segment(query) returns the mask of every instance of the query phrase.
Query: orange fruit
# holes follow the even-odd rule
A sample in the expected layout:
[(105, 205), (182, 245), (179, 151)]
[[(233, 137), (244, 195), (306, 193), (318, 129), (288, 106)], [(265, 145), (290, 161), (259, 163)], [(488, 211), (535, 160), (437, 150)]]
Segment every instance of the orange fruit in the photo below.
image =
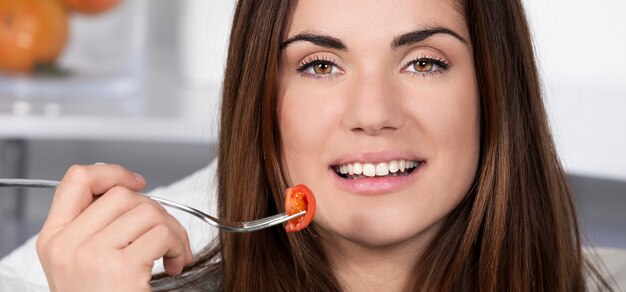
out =
[(62, 52), (67, 42), (68, 34), (68, 15), (63, 6), (56, 0), (0, 0), (0, 70), (9, 73), (17, 73), (31, 71), (35, 65), (40, 64), (53, 63)]
[(63, 0), (68, 8), (74, 11), (86, 14), (98, 14), (107, 11), (111, 9), (119, 4), (120, 0)]

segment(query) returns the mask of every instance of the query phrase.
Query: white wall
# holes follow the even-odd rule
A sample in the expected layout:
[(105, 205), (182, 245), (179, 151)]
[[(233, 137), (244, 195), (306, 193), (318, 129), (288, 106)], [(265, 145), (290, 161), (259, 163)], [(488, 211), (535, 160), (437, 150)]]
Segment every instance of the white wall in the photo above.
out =
[(532, 27), (546, 94), (546, 102), (558, 150), (568, 172), (583, 175), (615, 179), (626, 180), (626, 15), (626, 2), (618, 0), (575, 1), (561, 0), (525, 0)]

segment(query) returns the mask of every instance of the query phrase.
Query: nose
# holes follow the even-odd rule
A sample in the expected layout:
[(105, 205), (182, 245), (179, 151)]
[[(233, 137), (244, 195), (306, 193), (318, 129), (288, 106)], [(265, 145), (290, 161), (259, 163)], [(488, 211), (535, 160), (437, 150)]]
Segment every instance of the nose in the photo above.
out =
[(359, 132), (374, 136), (379, 135), (387, 131), (392, 131), (400, 128), (405, 123), (405, 115), (403, 111), (402, 102), (401, 98), (394, 82), (393, 77), (373, 73), (354, 78), (349, 92), (349, 100), (343, 120), (344, 127), (354, 132)]

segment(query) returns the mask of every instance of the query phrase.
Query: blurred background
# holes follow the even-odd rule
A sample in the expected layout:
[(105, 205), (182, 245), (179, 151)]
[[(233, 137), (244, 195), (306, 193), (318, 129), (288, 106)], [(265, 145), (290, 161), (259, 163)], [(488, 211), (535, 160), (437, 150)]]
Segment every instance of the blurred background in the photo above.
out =
[[(17, 177), (47, 179), (60, 179), (69, 165), (99, 162), (120, 163), (148, 178), (148, 189), (171, 183), (207, 165), (214, 156), (218, 100), (227, 39), (233, 4), (232, 0), (121, 0), (117, 3), (96, 12), (79, 8), (67, 15), (67, 39), (54, 64), (27, 63), (26, 74), (14, 64), (8, 64), (0, 75), (0, 177)], [(619, 14), (626, 10), (626, 2), (603, 0), (591, 2), (556, 0), (552, 1), (526, 0), (546, 96), (546, 103), (555, 140), (574, 192), (582, 226), (590, 245), (626, 248), (626, 116), (626, 72), (626, 19)], [(17, 189), (0, 189), (0, 258), (38, 232), (46, 217), (52, 196), (51, 190)], [(0, 68), (2, 55), (10, 51), (0, 49)], [(19, 38), (21, 44), (30, 39)]]

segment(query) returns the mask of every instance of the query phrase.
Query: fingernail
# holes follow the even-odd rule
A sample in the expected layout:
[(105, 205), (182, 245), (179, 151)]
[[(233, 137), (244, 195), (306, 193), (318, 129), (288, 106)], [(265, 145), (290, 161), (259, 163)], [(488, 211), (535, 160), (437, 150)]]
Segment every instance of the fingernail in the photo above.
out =
[(94, 165), (106, 165), (106, 163), (102, 162), (98, 162), (94, 163)]
[(141, 184), (145, 184), (146, 182), (145, 178), (142, 176), (136, 173), (133, 173), (134, 177), (136, 181), (137, 182)]

